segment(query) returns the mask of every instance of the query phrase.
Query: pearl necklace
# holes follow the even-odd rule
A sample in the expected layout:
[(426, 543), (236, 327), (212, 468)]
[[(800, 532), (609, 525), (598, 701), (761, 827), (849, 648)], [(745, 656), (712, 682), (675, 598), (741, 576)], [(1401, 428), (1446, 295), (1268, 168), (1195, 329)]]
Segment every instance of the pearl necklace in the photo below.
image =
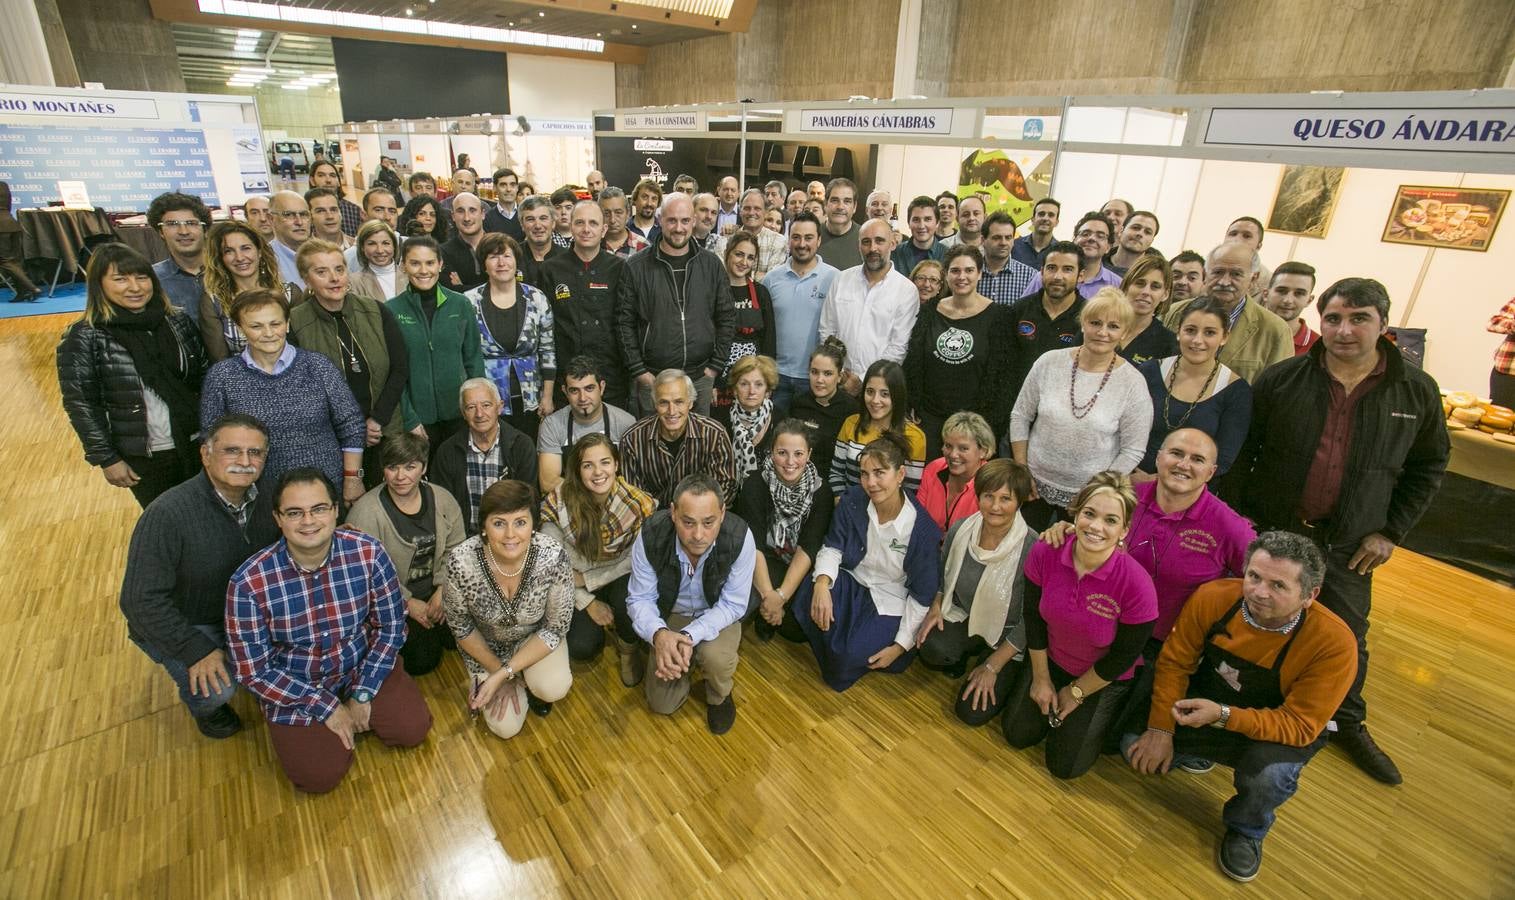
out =
[(523, 557), (521, 565), (515, 572), (506, 572), (502, 564), (497, 561), (492, 546), (485, 539), (486, 561), (491, 571), (503, 578), (514, 578), (521, 575), (526, 565), (526, 559)]

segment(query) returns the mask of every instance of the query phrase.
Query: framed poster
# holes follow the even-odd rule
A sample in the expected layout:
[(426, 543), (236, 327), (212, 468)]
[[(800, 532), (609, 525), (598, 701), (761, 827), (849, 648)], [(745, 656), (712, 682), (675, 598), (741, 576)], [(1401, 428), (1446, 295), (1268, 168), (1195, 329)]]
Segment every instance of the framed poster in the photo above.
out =
[(1307, 165), (1286, 165), (1283, 169), (1267, 224), (1268, 232), (1278, 232), (1313, 238), (1324, 238), (1328, 232), (1344, 179), (1345, 168)]
[(1381, 238), (1385, 242), (1408, 244), (1419, 246), (1487, 252), (1510, 196), (1510, 190), (1451, 187), (1409, 186), (1402, 185), (1398, 189)]

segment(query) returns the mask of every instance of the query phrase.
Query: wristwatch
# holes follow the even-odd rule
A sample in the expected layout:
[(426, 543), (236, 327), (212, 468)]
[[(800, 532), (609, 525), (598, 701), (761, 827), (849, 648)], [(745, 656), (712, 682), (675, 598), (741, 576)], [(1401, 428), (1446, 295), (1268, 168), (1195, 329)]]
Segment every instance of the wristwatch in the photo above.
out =
[(1085, 701), (1087, 694), (1075, 683), (1070, 683), (1069, 688), (1070, 694), (1076, 702), (1081, 703)]
[(1221, 703), (1219, 717), (1215, 722), (1211, 723), (1214, 728), (1225, 729), (1231, 713), (1231, 707)]
[(373, 693), (367, 690), (361, 689), (353, 693), (352, 698), (355, 702), (362, 704), (372, 703)]

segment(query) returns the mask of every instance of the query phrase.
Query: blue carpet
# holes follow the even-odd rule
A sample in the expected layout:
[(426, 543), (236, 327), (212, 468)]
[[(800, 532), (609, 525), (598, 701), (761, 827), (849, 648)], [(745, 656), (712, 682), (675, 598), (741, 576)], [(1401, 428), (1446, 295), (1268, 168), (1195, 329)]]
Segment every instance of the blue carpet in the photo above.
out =
[(10, 289), (0, 288), (0, 318), (8, 318), (65, 313), (81, 313), (85, 306), (85, 286), (82, 282), (77, 284), (60, 284), (52, 298), (46, 297), (46, 290), (35, 302), (17, 303), (9, 302), (15, 295)]

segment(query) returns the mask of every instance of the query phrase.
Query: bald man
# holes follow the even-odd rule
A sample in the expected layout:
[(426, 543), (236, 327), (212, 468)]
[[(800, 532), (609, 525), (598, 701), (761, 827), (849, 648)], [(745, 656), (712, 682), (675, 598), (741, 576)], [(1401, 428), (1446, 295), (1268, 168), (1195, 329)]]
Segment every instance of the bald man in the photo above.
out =
[(837, 336), (847, 347), (843, 387), (855, 396), (861, 392), (862, 378), (869, 366), (881, 358), (902, 363), (920, 307), (917, 291), (912, 281), (894, 269), (890, 257), (893, 247), (893, 233), (887, 221), (872, 218), (859, 229), (858, 248), (863, 264), (843, 271), (834, 280), (821, 312), (818, 338)]
[(299, 248), (311, 235), (311, 216), (309, 207), (303, 196), (295, 191), (285, 190), (274, 193), (270, 200), (270, 211), (275, 237), (272, 247), (280, 268), (281, 280), (296, 284), (304, 289), (306, 285), (296, 264), (296, 255)]
[(249, 225), (267, 242), (272, 243), (276, 238), (270, 208), (270, 198), (266, 196), (254, 196), (248, 198), (244, 204), (244, 214)]
[(692, 243), (695, 215), (691, 197), (677, 192), (665, 197), (659, 219), (660, 235), (657, 244), (627, 260), (618, 290), (616, 326), (627, 372), (634, 380), (635, 413), (641, 416), (653, 415), (653, 385), (656, 372), (674, 367), (683, 371), (695, 382), (695, 410), (705, 416), (709, 411), (714, 379), (727, 366), (737, 317), (723, 260)]
[(465, 192), (453, 196), (451, 217), (454, 225), (452, 236), (441, 245), (443, 267), (441, 281), (450, 288), (462, 292), (483, 284), (487, 277), (474, 252), (483, 236), (484, 204), (475, 194)]
[(596, 200), (599, 198), (601, 192), (607, 185), (606, 179), (601, 171), (597, 170), (591, 170), (586, 177), (586, 186)]

